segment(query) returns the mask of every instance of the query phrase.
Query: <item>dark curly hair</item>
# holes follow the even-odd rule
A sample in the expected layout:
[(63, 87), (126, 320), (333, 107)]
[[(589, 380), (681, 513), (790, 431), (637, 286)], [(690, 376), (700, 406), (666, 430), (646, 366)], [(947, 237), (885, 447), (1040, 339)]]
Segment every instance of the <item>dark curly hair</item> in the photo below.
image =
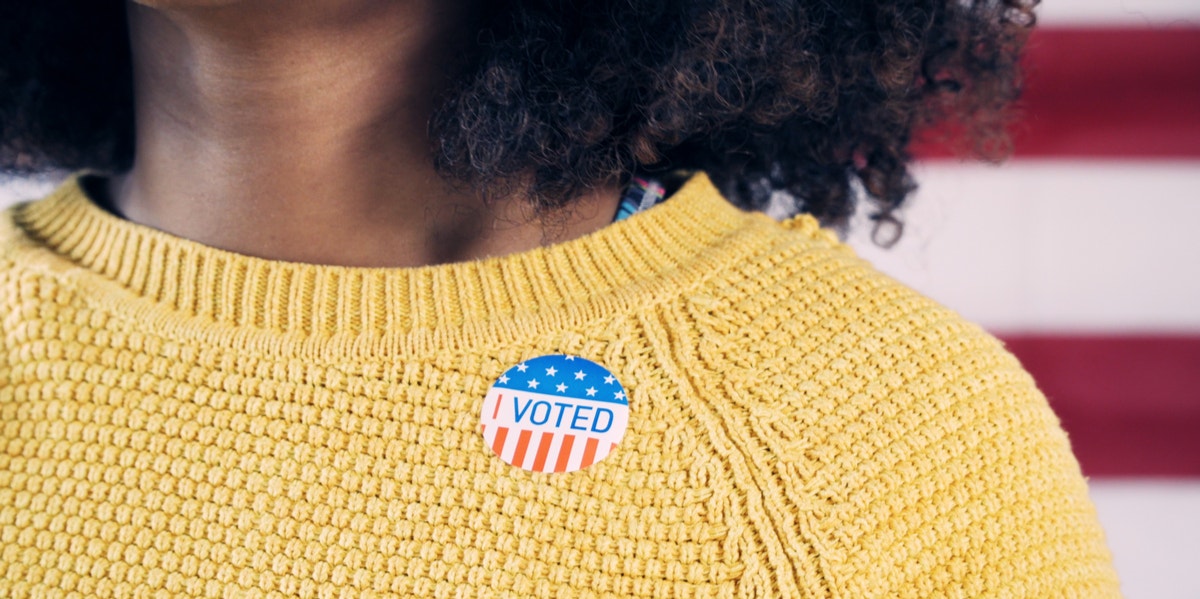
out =
[[(927, 131), (955, 131), (956, 147), (986, 158), (1002, 158), (1007, 146), (1004, 125), (1019, 88), (1018, 54), (1034, 21), (1032, 0), (488, 0), (474, 41), (429, 123), (435, 164), (446, 178), (489, 193), (520, 191), (541, 209), (562, 206), (601, 181), (678, 169), (704, 169), (731, 200), (747, 209), (763, 209), (782, 192), (791, 212), (809, 212), (828, 225), (844, 226), (861, 194), (873, 203), (876, 223), (897, 223), (893, 212), (914, 188), (908, 170), (911, 142)], [(14, 173), (86, 168), (117, 173), (130, 167), (134, 151), (130, 61), (123, 4), (114, 0), (7, 0), (0, 7), (0, 168)]]

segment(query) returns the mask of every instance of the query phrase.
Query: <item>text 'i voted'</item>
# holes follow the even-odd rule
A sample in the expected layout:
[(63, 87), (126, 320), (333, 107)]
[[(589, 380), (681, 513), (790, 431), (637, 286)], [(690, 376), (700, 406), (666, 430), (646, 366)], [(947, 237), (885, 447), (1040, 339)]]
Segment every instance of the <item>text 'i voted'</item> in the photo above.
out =
[(606, 458), (623, 439), (629, 418), (629, 407), (624, 388), (606, 368), (582, 357), (556, 354), (537, 357), (520, 363), (506, 370), (489, 389), (482, 406), (481, 429), (486, 445), (506, 463), (535, 472), (571, 472), (583, 469)]

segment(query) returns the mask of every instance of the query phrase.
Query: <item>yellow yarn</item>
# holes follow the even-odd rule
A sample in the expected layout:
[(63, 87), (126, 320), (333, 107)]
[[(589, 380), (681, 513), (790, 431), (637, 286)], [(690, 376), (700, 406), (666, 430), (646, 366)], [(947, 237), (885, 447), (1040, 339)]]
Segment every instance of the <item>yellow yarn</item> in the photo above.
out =
[[(74, 178), (48, 198), (16, 207), (0, 222), (0, 597), (262, 596), (623, 597), (1113, 597), (1118, 585), (1081, 474), (1055, 417), (1019, 363), (985, 332), (874, 271), (805, 216), (786, 227), (728, 205), (702, 173), (658, 207), (568, 243), (486, 261), (413, 269), (357, 269), (275, 262), (219, 251), (117, 219), (89, 202)], [(613, 370), (631, 397), (628, 433), (611, 457), (578, 473), (536, 474), (508, 466), (486, 448), (478, 431), (480, 405), (492, 380), (517, 361), (549, 353), (578, 354)]]

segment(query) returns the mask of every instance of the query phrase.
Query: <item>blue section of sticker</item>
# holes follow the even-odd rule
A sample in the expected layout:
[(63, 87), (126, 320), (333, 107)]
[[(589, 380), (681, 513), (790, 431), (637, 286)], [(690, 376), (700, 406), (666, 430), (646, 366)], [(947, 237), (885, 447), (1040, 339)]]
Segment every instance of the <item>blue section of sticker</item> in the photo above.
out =
[(628, 400), (621, 384), (612, 373), (602, 366), (584, 358), (572, 355), (552, 354), (529, 359), (506, 370), (496, 381), (493, 388), (526, 393), (534, 393), (569, 399), (628, 405)]

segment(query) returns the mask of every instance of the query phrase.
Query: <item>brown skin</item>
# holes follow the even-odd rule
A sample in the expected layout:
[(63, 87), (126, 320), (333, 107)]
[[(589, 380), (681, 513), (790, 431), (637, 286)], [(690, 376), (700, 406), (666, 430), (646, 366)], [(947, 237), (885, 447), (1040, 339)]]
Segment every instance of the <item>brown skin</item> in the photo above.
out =
[(620, 188), (614, 183), (593, 189), (563, 213), (535, 216), (525, 203), (511, 198), (486, 202), (477, 194), (450, 186), (434, 172), (426, 124), (445, 77), (440, 68), (465, 39), (469, 3), (437, 0), (148, 0), (129, 5), (135, 88), (137, 151), (132, 171), (110, 181), (109, 190), (116, 209), (129, 220), (214, 247), (262, 258), (346, 266), (406, 267), (468, 260), (517, 252), (582, 236), (609, 224), (619, 202)]

